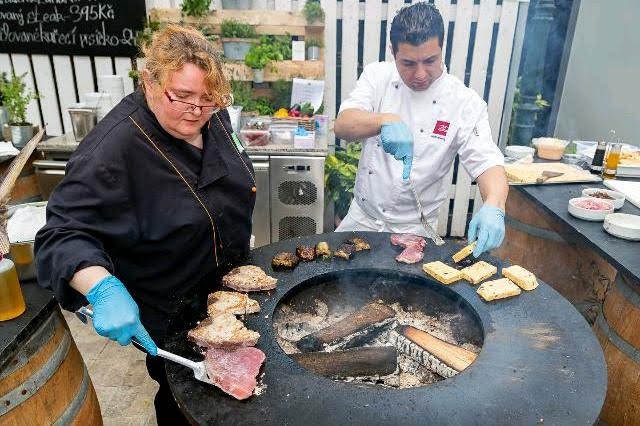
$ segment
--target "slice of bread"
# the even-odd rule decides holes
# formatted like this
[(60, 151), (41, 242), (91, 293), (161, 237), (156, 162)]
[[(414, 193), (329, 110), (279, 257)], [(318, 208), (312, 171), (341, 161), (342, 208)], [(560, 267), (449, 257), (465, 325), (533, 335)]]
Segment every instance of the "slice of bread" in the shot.
[(497, 267), (494, 266), (484, 261), (478, 261), (478, 262), (461, 270), (462, 276), (465, 280), (469, 281), (472, 284), (477, 284), (497, 273)]
[(495, 280), (486, 282), (480, 285), (477, 292), (485, 301), (490, 301), (519, 295), (521, 292), (520, 288), (517, 286), (507, 278), (502, 278)]
[(204, 320), (196, 327), (188, 332), (188, 339), (202, 347), (223, 348), (230, 348), (244, 346), (254, 346), (257, 342), (260, 334), (254, 331), (247, 329), (242, 322), (237, 319), (232, 313), (223, 313), (212, 318), (208, 318)]
[(447, 265), (440, 261), (436, 261), (424, 264), (422, 268), (424, 272), (431, 276), (443, 284), (450, 284), (462, 278), (461, 271), (458, 270)]
[(224, 291), (218, 291), (208, 295), (207, 308), (210, 317), (214, 317), (223, 313), (230, 313), (236, 315), (241, 315), (260, 312), (260, 307), (257, 301), (250, 298), (245, 294), (236, 292)]
[(524, 268), (518, 265), (514, 265), (502, 269), (502, 275), (507, 278), (511, 280), (517, 285), (524, 290), (530, 291), (534, 289), (538, 286), (538, 282), (536, 276), (532, 273)]
[(474, 241), (474, 242), (466, 246), (453, 255), (452, 257), (455, 263), (457, 263), (465, 258), (471, 254), (475, 248), (477, 244), (477, 241)]

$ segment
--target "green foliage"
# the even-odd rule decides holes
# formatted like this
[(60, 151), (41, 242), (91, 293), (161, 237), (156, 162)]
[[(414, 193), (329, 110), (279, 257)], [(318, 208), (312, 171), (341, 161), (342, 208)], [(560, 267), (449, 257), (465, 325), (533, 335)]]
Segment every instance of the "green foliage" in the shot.
[[(507, 139), (507, 145), (511, 144), (513, 134), (515, 126), (517, 111), (518, 108), (522, 102), (522, 96), (520, 92), (521, 81), (521, 77), (518, 77), (516, 88), (514, 94), (513, 102), (511, 119), (508, 132)], [(534, 102), (536, 106), (542, 110), (549, 107), (550, 103), (546, 100), (543, 99), (541, 93), (538, 93)], [(536, 118), (537, 120), (537, 113)]]
[(264, 97), (256, 99), (251, 103), (249, 111), (253, 111), (258, 112), (259, 115), (272, 115), (274, 112), (274, 110), (269, 99)]
[(153, 34), (160, 29), (160, 25), (161, 25), (159, 21), (154, 21), (149, 19), (145, 21), (144, 28), (136, 33), (136, 44), (140, 52), (142, 52), (142, 48), (146, 46), (151, 42)]
[(303, 13), (308, 24), (313, 23), (317, 21), (324, 21), (324, 12), (322, 8), (319, 0), (310, 0), (305, 3), (305, 5), (303, 9)]
[(292, 88), (292, 81), (279, 80), (271, 83), (272, 97), (273, 97), (272, 104), (275, 110), (281, 108), (285, 108), (289, 109), (290, 105)]
[(188, 16), (200, 17), (206, 15), (209, 11), (211, 0), (184, 0), (181, 9), (183, 13)]
[(272, 115), (275, 110), (274, 109), (271, 102), (268, 98), (264, 97), (253, 99), (251, 94), (253, 94), (250, 82), (238, 81), (232, 81), (231, 83), (234, 96), (234, 105), (238, 105), (243, 107), (243, 112), (256, 112), (261, 115)]
[(230, 19), (228, 20), (223, 20), (221, 26), (221, 36), (228, 38), (254, 38), (257, 36), (254, 27), (248, 24), (237, 21), (237, 20)]
[(314, 109), (313, 105), (309, 102), (304, 102), (300, 107), (300, 112), (302, 116), (312, 116), (314, 113)]
[(326, 196), (330, 198), (335, 204), (335, 213), (343, 219), (346, 215), (353, 197), (353, 190), (359, 161), (362, 149), (362, 142), (352, 142), (347, 145), (346, 149), (342, 149), (336, 148), (335, 154), (327, 156), (325, 163), (325, 180)]
[(266, 65), (271, 59), (271, 51), (268, 46), (260, 44), (252, 45), (252, 46), (245, 57), (245, 64), (249, 67), (253, 69), (263, 69)]
[(267, 64), (271, 61), (283, 61), (281, 60), (291, 59), (291, 36), (262, 36), (260, 39), (260, 43), (252, 46), (245, 57), (245, 64), (252, 69), (264, 69)]
[(260, 37), (260, 43), (270, 45), (272, 49), (274, 55), (278, 57), (282, 57), (282, 59), (276, 59), (279, 60), (291, 60), (292, 56), (292, 49), (291, 51), (292, 40), (291, 36), (287, 34), (278, 36), (267, 35)]
[(19, 76), (14, 75), (10, 80), (3, 82), (0, 88), (5, 108), (6, 107), (9, 117), (10, 124), (17, 125), (28, 125), (26, 118), (26, 109), (30, 101), (37, 98), (36, 94), (27, 88), (24, 79), (26, 73)]
[(305, 38), (305, 46), (308, 47), (317, 47), (321, 48), (324, 46), (323, 41), (322, 39), (313, 37), (308, 37), (310, 38)]
[(4, 103), (4, 96), (2, 92), (2, 87), (6, 84), (8, 83), (7, 76), (5, 72), (1, 72), (3, 73), (0, 73), (0, 105), (1, 107)]

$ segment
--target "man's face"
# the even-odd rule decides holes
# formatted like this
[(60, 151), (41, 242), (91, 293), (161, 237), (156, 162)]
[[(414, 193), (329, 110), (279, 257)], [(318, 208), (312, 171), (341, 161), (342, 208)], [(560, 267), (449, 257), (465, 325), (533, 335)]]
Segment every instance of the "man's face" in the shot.
[(443, 73), (442, 60), (442, 50), (439, 45), (437, 36), (429, 39), (425, 42), (417, 46), (407, 43), (399, 43), (397, 51), (394, 56), (397, 69), (404, 83), (414, 91), (423, 91), (429, 88), (432, 83)]

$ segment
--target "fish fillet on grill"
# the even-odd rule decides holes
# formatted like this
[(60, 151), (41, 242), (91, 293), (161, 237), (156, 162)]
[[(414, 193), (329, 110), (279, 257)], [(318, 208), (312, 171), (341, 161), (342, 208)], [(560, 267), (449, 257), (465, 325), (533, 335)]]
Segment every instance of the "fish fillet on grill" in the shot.
[(236, 315), (242, 315), (260, 312), (260, 307), (257, 301), (248, 297), (246, 294), (237, 292), (223, 291), (217, 291), (208, 295), (207, 306), (207, 310), (210, 317), (214, 317), (223, 313), (230, 313)]
[(277, 279), (268, 275), (259, 267), (252, 265), (245, 265), (233, 269), (222, 278), (222, 284), (225, 286), (241, 292), (260, 291), (275, 289), (276, 287)]
[(196, 327), (188, 332), (187, 337), (199, 346), (207, 348), (233, 348), (243, 346), (254, 346), (258, 341), (260, 334), (254, 331), (247, 329), (242, 322), (237, 319), (232, 313), (222, 313), (212, 318), (208, 318), (204, 320)]
[(256, 377), (265, 359), (265, 355), (261, 350), (251, 347), (244, 347), (232, 350), (215, 349), (209, 349), (206, 354), (204, 362), (208, 374), (214, 384), (226, 393), (239, 400), (247, 399), (253, 394), (257, 384)]

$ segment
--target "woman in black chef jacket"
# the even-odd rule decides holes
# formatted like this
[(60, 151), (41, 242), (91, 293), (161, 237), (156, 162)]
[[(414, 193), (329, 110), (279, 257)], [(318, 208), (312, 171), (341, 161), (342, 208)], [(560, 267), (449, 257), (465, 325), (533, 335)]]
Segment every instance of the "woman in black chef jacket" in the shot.
[(252, 214), (256, 192), (253, 167), (232, 129), (226, 108), (233, 103), (229, 82), (225, 79), (216, 51), (201, 33), (193, 29), (170, 25), (155, 35), (143, 52), (146, 60), (142, 76), (142, 90), (129, 95), (110, 112), (81, 143), (68, 163), (65, 176), (48, 201), (46, 226), (38, 232), (35, 243), (38, 281), (43, 286), (52, 288), (63, 308), (74, 311), (88, 302), (93, 305), (93, 324), (98, 333), (127, 346), (134, 337), (147, 349), (148, 374), (161, 385), (155, 400), (158, 423), (175, 423), (183, 420), (168, 388), (162, 361), (154, 356), (166, 340), (168, 319), (185, 317), (217, 285), (220, 276), (248, 254)]

